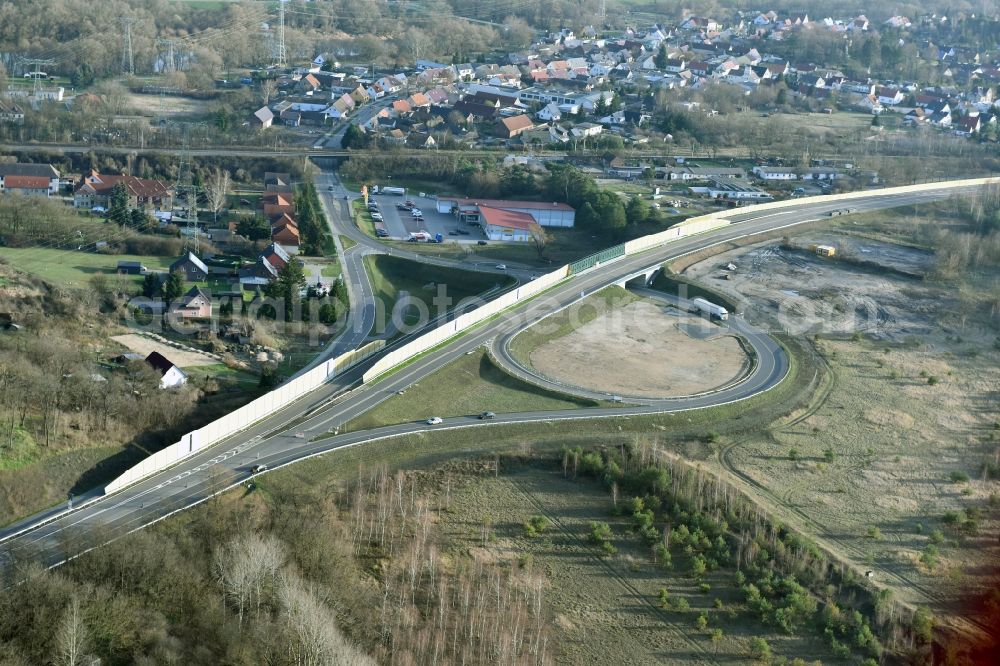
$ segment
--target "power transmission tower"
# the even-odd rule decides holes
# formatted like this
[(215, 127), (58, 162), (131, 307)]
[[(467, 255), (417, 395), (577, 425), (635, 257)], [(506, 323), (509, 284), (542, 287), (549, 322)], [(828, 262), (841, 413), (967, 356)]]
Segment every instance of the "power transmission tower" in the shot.
[(138, 22), (137, 19), (130, 17), (120, 17), (119, 20), (123, 29), (123, 38), (122, 69), (123, 73), (130, 76), (135, 74), (132, 35), (132, 27)]
[(166, 73), (170, 73), (176, 71), (175, 50), (176, 41), (172, 39), (158, 38), (155, 43), (159, 46), (167, 46), (167, 55), (164, 64), (163, 71)]
[(605, 26), (606, 18), (606, 0), (601, 0), (600, 6), (600, 10), (599, 14), (601, 22), (601, 27)]
[(185, 124), (182, 128), (182, 148), (180, 154), (177, 175), (174, 190), (175, 201), (180, 203), (185, 215), (184, 250), (198, 253), (200, 248), (197, 207), (197, 188), (193, 183), (190, 152), (190, 128)]
[(285, 42), (285, 4), (284, 0), (279, 0), (279, 16), (278, 39), (276, 54), (276, 65), (280, 68), (287, 66), (287, 56)]
[(23, 63), (29, 67), (33, 66), (34, 70), (32, 73), (33, 85), (32, 96), (36, 98), (41, 85), (42, 72), (40, 67), (54, 65), (56, 60), (48, 59), (34, 59), (30, 58), (23, 60)]

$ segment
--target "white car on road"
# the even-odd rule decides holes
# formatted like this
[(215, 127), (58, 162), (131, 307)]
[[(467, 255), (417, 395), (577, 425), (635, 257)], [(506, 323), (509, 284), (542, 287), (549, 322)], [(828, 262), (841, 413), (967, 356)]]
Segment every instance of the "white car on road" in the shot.
[(441, 424), (444, 420), (440, 417), (435, 417), (437, 416), (427, 419), (426, 423), (429, 425), (436, 425)]

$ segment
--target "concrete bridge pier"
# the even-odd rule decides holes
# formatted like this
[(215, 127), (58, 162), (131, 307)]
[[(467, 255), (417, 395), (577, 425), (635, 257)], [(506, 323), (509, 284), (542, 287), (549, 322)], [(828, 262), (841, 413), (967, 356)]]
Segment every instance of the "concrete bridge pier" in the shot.
[(657, 275), (662, 270), (662, 266), (657, 265), (640, 272), (627, 277), (616, 283), (616, 285), (625, 288), (630, 283), (641, 284), (641, 286), (648, 286), (653, 282)]

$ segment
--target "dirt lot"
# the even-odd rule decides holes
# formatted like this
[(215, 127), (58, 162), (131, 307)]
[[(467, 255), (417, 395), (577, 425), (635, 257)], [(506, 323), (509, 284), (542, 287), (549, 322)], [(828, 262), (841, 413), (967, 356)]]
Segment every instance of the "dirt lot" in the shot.
[[(852, 260), (882, 263), (893, 271), (876, 271), (842, 259), (821, 258), (805, 250), (785, 250), (778, 241), (770, 241), (730, 251), (695, 264), (684, 271), (683, 276), (743, 301), (745, 318), (757, 324), (762, 318), (767, 324), (794, 335), (867, 333), (875, 338), (896, 341), (943, 332), (938, 313), (954, 300), (954, 294), (941, 285), (907, 277), (902, 273), (923, 274), (931, 264), (926, 252), (890, 244), (859, 240), (836, 234), (814, 233), (792, 239), (795, 246), (805, 248), (812, 243), (823, 243), (841, 247)], [(728, 272), (723, 268), (731, 262), (738, 270)]]
[(547, 342), (530, 353), (530, 362), (535, 369), (550, 377), (585, 388), (629, 396), (652, 397), (669, 397), (695, 394), (723, 385), (738, 377), (748, 369), (749, 360), (735, 337), (721, 334), (721, 329), (711, 324), (707, 331), (705, 321), (646, 301), (636, 301), (621, 308), (607, 312), (566, 335)]
[(220, 362), (205, 355), (178, 349), (136, 334), (128, 334), (113, 337), (112, 339), (134, 352), (145, 356), (154, 351), (158, 352), (180, 367), (187, 367), (211, 365), (217, 364)]
[[(861, 261), (884, 261), (888, 271), (813, 256), (806, 252), (784, 250), (774, 241), (738, 249), (693, 265), (683, 275), (746, 302), (745, 317), (800, 334), (820, 334), (817, 346), (833, 372), (828, 394), (820, 395), (815, 408), (767, 434), (722, 446), (722, 465), (745, 480), (766, 505), (863, 569), (873, 569), (879, 583), (889, 586), (906, 602), (929, 605), (941, 616), (959, 612), (970, 590), (981, 591), (988, 582), (976, 577), (997, 561), (998, 499), (1000, 484), (983, 473), (983, 465), (1000, 457), (1000, 407), (1000, 352), (995, 345), (997, 330), (974, 318), (960, 319), (954, 285), (905, 276), (929, 269), (931, 255), (921, 250), (814, 230), (790, 239), (796, 246), (820, 241), (841, 246)], [(730, 260), (738, 267), (729, 280), (719, 278)], [(958, 516), (957, 522), (945, 518), (949, 511)]]

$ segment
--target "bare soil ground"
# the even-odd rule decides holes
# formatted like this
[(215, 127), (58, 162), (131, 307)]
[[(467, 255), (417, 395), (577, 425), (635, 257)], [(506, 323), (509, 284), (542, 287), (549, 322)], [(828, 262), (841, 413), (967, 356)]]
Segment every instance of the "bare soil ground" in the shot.
[[(820, 334), (818, 349), (830, 365), (833, 383), (825, 400), (786, 426), (747, 440), (723, 445), (722, 464), (750, 484), (763, 503), (864, 569), (874, 569), (877, 582), (890, 587), (905, 602), (928, 605), (954, 624), (970, 591), (980, 591), (990, 582), (982, 577), (1000, 556), (997, 540), (1000, 523), (997, 507), (1000, 482), (985, 477), (982, 464), (1000, 457), (1000, 433), (993, 424), (1000, 419), (1000, 352), (994, 346), (997, 332), (987, 321), (958, 317), (953, 286), (905, 277), (896, 271), (920, 273), (930, 265), (926, 251), (814, 230), (791, 239), (796, 246), (818, 241), (841, 245), (864, 261), (885, 260), (887, 273), (780, 248), (776, 240), (746, 247), (692, 265), (683, 275), (746, 302), (746, 318), (802, 334)], [(980, 516), (974, 531), (947, 524), (946, 512)], [(932, 546), (941, 552), (934, 567), (920, 559)], [(738, 266), (730, 279), (719, 279), (730, 260)]]
[(668, 397), (688, 395), (710, 390), (736, 379), (749, 368), (749, 360), (735, 337), (721, 334), (722, 330), (712, 324), (708, 332), (705, 321), (647, 301), (640, 300), (603, 314), (566, 335), (547, 342), (530, 353), (530, 362), (535, 369), (549, 377), (588, 389), (641, 397)]
[(187, 367), (211, 365), (217, 365), (219, 361), (202, 354), (178, 349), (137, 334), (127, 334), (112, 337), (112, 339), (134, 352), (145, 356), (154, 351), (160, 353), (179, 367)]

